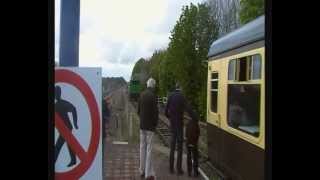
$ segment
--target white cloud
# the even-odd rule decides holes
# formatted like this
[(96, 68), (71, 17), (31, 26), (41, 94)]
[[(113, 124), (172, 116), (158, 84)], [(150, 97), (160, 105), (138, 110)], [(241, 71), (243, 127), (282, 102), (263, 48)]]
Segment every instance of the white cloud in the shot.
[[(80, 5), (80, 19), (79, 66), (96, 67), (103, 67), (103, 76), (122, 76), (127, 80), (129, 80), (134, 64), (140, 57), (146, 58), (151, 56), (154, 50), (166, 48), (169, 41), (170, 31), (179, 17), (183, 5), (187, 5), (191, 2), (195, 4), (204, 0), (81, 0)], [(59, 20), (60, 0), (56, 1), (56, 25), (55, 29), (56, 33), (56, 50), (58, 50)]]

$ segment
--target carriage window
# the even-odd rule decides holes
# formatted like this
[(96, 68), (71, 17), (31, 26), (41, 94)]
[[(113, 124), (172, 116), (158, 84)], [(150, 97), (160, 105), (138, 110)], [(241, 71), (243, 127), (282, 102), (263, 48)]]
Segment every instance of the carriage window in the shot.
[(251, 60), (252, 62), (252, 79), (260, 79), (261, 77), (261, 57), (258, 53), (257, 55), (253, 55)]
[(211, 111), (213, 112), (217, 112), (217, 101), (218, 97), (217, 99), (218, 93), (218, 74), (219, 73), (215, 72), (211, 74), (211, 87), (210, 91), (211, 95)]
[(228, 80), (235, 80), (235, 70), (236, 60), (234, 60), (236, 59), (232, 60), (229, 62), (228, 73)]
[(211, 82), (211, 89), (213, 90), (217, 90), (218, 88), (218, 81), (214, 80), (212, 81)]
[(218, 73), (212, 73), (211, 75), (211, 79), (214, 80), (218, 79)]
[(240, 58), (238, 59), (234, 59), (229, 61), (228, 72), (228, 80), (244, 81), (261, 79), (261, 57), (262, 56), (259, 54), (254, 55)]
[(260, 118), (260, 84), (228, 84), (228, 101), (227, 112), (228, 110), (227, 122), (229, 126), (257, 137), (259, 136)]

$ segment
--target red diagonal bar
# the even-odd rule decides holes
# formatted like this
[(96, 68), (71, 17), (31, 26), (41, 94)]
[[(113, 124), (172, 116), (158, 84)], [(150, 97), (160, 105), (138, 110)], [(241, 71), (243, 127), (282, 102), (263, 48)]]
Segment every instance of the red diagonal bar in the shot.
[(73, 151), (79, 158), (82, 162), (83, 161), (87, 158), (87, 154), (85, 150), (82, 147), (78, 141), (70, 131), (65, 125), (61, 118), (59, 114), (55, 112), (55, 125), (59, 132), (64, 138)]

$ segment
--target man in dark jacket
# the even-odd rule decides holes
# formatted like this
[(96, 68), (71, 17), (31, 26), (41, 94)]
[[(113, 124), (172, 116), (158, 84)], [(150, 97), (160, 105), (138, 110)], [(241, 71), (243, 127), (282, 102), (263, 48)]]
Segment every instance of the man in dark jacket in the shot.
[(151, 157), (152, 149), (152, 138), (158, 122), (158, 113), (157, 100), (156, 96), (153, 91), (156, 83), (154, 79), (150, 78), (147, 82), (147, 89), (141, 93), (138, 105), (138, 114), (140, 118), (140, 173), (142, 177), (146, 177), (147, 180), (151, 180), (155, 178), (155, 173), (153, 169)]
[(174, 156), (176, 147), (176, 143), (178, 149), (177, 166), (176, 166), (178, 175), (182, 175), (183, 174), (182, 165), (182, 159), (183, 137), (183, 117), (184, 111), (188, 111), (190, 115), (190, 112), (191, 108), (189, 108), (189, 106), (185, 98), (180, 91), (179, 85), (177, 83), (176, 88), (176, 89), (169, 97), (165, 112), (166, 117), (171, 120), (170, 121), (171, 136), (170, 151), (170, 156), (169, 160), (170, 166), (170, 173), (174, 173)]

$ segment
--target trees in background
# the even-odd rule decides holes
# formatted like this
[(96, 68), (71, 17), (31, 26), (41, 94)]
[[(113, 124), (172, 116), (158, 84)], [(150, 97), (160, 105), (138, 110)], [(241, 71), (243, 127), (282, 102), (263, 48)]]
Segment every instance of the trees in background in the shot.
[(256, 18), (259, 16), (264, 14), (264, 0), (207, 0), (206, 3), (210, 8), (210, 12), (214, 20), (218, 22), (219, 32), (219, 37), (220, 37), (234, 30)]
[(240, 20), (239, 16), (240, 8), (240, 0), (207, 0), (206, 2), (210, 8), (210, 12), (211, 16), (217, 23), (219, 31), (219, 37), (220, 37), (240, 27)]
[(191, 4), (183, 7), (182, 12), (179, 18), (171, 32), (170, 41), (167, 49), (161, 50), (156, 50), (153, 54), (151, 58), (147, 59), (142, 58), (138, 60), (133, 69), (131, 78), (138, 78), (145, 88), (146, 81), (150, 77), (154, 78), (157, 82), (156, 91), (157, 95), (161, 97), (166, 96), (173, 90), (177, 82), (181, 85), (183, 93), (193, 107), (199, 114), (201, 119), (205, 120), (206, 116), (207, 94), (207, 77), (208, 69), (206, 60), (210, 46), (217, 38), (238, 28), (242, 25), (256, 18), (264, 13), (264, 0), (207, 0), (206, 2), (198, 5)]
[(213, 18), (211, 18), (209, 7), (205, 4), (201, 4), (195, 5), (191, 3), (189, 6), (185, 6), (182, 8), (182, 12), (179, 19), (171, 32), (170, 41), (167, 53), (167, 67), (174, 70), (172, 73), (176, 81), (182, 86), (182, 91), (190, 103), (200, 115), (201, 118), (204, 118), (206, 114), (206, 95), (207, 73), (207, 65), (206, 61), (208, 52), (211, 44), (217, 37), (218, 32), (217, 25)]
[(241, 5), (240, 16), (240, 20), (242, 24), (243, 24), (247, 23), (256, 18), (259, 16), (264, 14), (264, 0), (241, 0), (240, 5)]

